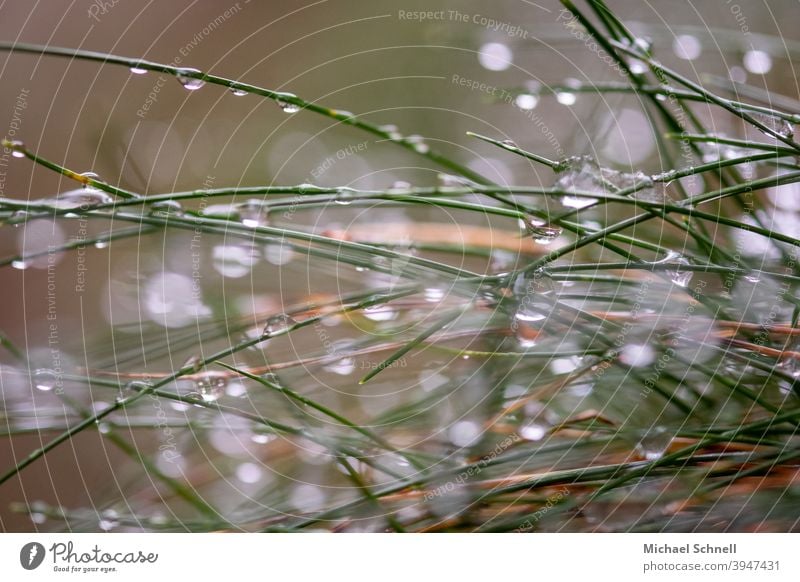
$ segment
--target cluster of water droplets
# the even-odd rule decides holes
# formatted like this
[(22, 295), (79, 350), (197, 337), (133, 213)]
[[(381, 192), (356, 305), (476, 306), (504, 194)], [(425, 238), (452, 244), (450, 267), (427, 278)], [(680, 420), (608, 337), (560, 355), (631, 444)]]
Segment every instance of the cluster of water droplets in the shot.
[(628, 173), (600, 166), (596, 160), (590, 156), (575, 156), (564, 161), (559, 169), (557, 179), (553, 187), (566, 193), (561, 200), (562, 204), (567, 208), (582, 209), (594, 204), (599, 200), (586, 195), (591, 193), (604, 194), (613, 194), (635, 188), (633, 195), (637, 199), (660, 202), (664, 199), (664, 188), (657, 188), (651, 177), (641, 172)]

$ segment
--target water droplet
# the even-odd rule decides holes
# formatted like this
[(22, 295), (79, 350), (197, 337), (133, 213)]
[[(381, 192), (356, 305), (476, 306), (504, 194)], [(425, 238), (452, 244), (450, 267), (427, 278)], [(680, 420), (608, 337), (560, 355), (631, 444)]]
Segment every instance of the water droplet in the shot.
[(256, 245), (249, 243), (234, 245), (219, 245), (215, 246), (212, 252), (213, 266), (216, 271), (224, 277), (231, 278), (240, 278), (249, 274), (260, 259), (260, 252)]
[(555, 287), (551, 277), (545, 272), (540, 269), (532, 273), (524, 273), (519, 275), (513, 284), (513, 292), (517, 304), (515, 319), (524, 323), (543, 321), (554, 308), (551, 298), (555, 297)]
[(533, 441), (540, 441), (547, 433), (547, 427), (534, 423), (530, 423), (520, 428), (519, 431), (520, 436), (526, 440)]
[(268, 337), (283, 333), (297, 323), (295, 319), (286, 313), (282, 313), (273, 316), (268, 319), (263, 330), (263, 335)]
[(472, 421), (464, 420), (455, 423), (448, 429), (448, 438), (455, 446), (462, 447), (467, 447), (476, 443), (481, 437), (482, 432), (479, 423)]
[[(599, 166), (591, 157), (582, 156), (567, 160), (563, 170), (559, 172), (559, 177), (554, 185), (555, 188), (566, 192), (605, 193), (608, 185)], [(565, 195), (561, 198), (562, 205), (573, 208), (581, 209), (596, 203), (597, 199), (589, 197)]]
[(114, 199), (107, 193), (90, 187), (86, 187), (61, 193), (58, 196), (58, 207), (66, 209), (88, 209), (95, 206), (103, 205), (112, 203)]
[(110, 241), (106, 239), (97, 239), (94, 244), (95, 248), (100, 249), (104, 249), (108, 247), (109, 247)]
[(527, 235), (531, 237), (535, 243), (543, 245), (549, 245), (559, 237), (563, 231), (562, 227), (555, 226), (547, 223), (543, 220), (533, 216), (529, 216), (524, 220), (520, 221)]
[(575, 93), (566, 91), (556, 91), (555, 95), (558, 102), (559, 103), (566, 106), (571, 106), (575, 104), (577, 100), (577, 96)]
[(354, 359), (346, 356), (337, 362), (324, 367), (325, 370), (339, 375), (346, 376), (352, 374), (356, 367), (356, 363)]
[(778, 363), (779, 367), (786, 373), (795, 378), (800, 378), (800, 340), (793, 342), (786, 346), (786, 348)]
[(423, 154), (427, 153), (430, 149), (428, 145), (424, 142), (424, 138), (419, 135), (410, 135), (405, 138), (405, 143), (411, 144), (412, 148), (417, 152)]
[(638, 50), (647, 55), (650, 55), (652, 51), (653, 45), (652, 39), (648, 38), (638, 37), (634, 39), (633, 46)]
[(297, 96), (291, 93), (284, 93), (280, 95), (284, 98), (279, 97), (276, 101), (276, 103), (281, 110), (285, 113), (290, 114), (296, 113), (302, 109), (300, 105), (288, 101), (292, 99), (297, 99)]
[(34, 385), (38, 390), (46, 392), (51, 391), (60, 381), (58, 374), (54, 370), (48, 369), (37, 369), (34, 374)]
[(22, 141), (18, 140), (10, 140), (7, 147), (11, 149), (11, 155), (16, 158), (25, 158), (25, 153), (19, 150), (25, 149), (25, 145)]
[(656, 358), (656, 352), (650, 345), (631, 343), (623, 346), (620, 351), (619, 360), (626, 365), (633, 367), (644, 367), (648, 366), (654, 362)]
[(516, 143), (514, 141), (510, 139), (505, 139), (507, 140), (502, 140), (500, 143), (504, 146), (505, 146), (509, 148), (516, 148), (518, 147)]
[(767, 74), (772, 68), (772, 59), (769, 53), (759, 50), (751, 50), (746, 52), (743, 58), (743, 63), (748, 72), (755, 74)]
[(23, 270), (27, 269), (30, 265), (31, 264), (27, 261), (23, 260), (13, 260), (11, 263), (12, 268), (18, 269), (19, 270)]
[(387, 191), (394, 194), (407, 194), (411, 192), (412, 187), (410, 183), (406, 181), (400, 180), (395, 180)]
[(238, 465), (235, 471), (236, 478), (243, 483), (251, 484), (259, 482), (263, 475), (263, 471), (260, 466), (254, 463), (247, 462)]
[[(673, 283), (681, 287), (687, 287), (693, 278), (693, 271), (689, 270), (681, 270), (680, 266), (676, 268), (665, 271)], [(671, 259), (670, 263), (680, 265), (690, 265), (690, 261), (683, 257), (679, 256)]]
[(748, 115), (769, 129), (786, 138), (792, 138), (795, 129), (793, 124), (783, 118), (759, 112), (748, 111)]
[(672, 47), (675, 54), (678, 58), (691, 61), (697, 59), (700, 55), (702, 51), (702, 46), (699, 40), (694, 36), (686, 34), (676, 36), (673, 42)]
[(659, 427), (655, 426), (647, 430), (640, 440), (636, 447), (638, 452), (648, 461), (652, 461), (660, 459), (664, 454), (672, 441), (672, 437), (665, 427)]
[(334, 203), (339, 205), (346, 206), (351, 204), (355, 198), (355, 194), (353, 190), (348, 188), (339, 188), (334, 198)]
[(163, 201), (155, 202), (149, 206), (149, 215), (155, 217), (160, 217), (179, 216), (182, 214), (183, 210), (180, 202), (173, 200), (165, 200)]
[(198, 75), (202, 75), (202, 72), (197, 69), (189, 68), (183, 68), (177, 70), (176, 78), (181, 85), (186, 89), (190, 91), (194, 91), (200, 89), (205, 85), (205, 81), (195, 77)]
[(224, 394), (228, 379), (226, 373), (222, 372), (206, 372), (196, 378), (196, 383), (197, 389), (202, 400), (206, 402), (213, 402), (217, 400)]
[(243, 89), (233, 87), (229, 89), (234, 96), (244, 96), (248, 94), (248, 91), (247, 91)]
[(485, 69), (493, 71), (502, 71), (507, 69), (512, 65), (513, 54), (510, 48), (505, 44), (494, 42), (483, 44), (479, 49), (478, 58), (479, 62)]
[(114, 510), (110, 510), (103, 512), (98, 524), (99, 529), (107, 532), (112, 530), (119, 526), (118, 515)]
[(250, 199), (236, 205), (236, 210), (243, 225), (250, 228), (256, 228), (260, 226), (266, 226), (268, 223), (268, 216), (263, 201), (258, 199)]
[(533, 110), (537, 106), (538, 102), (538, 97), (532, 94), (526, 93), (518, 95), (515, 99), (515, 105), (519, 108), (523, 110)]
[(387, 124), (385, 125), (379, 126), (379, 129), (385, 133), (389, 139), (394, 140), (398, 140), (402, 139), (402, 134), (398, 130), (398, 126), (391, 124)]
[(364, 309), (363, 313), (365, 317), (373, 321), (379, 322), (395, 320), (398, 316), (398, 312), (392, 307), (388, 305), (375, 305)]
[(148, 70), (143, 68), (137, 67), (133, 66), (135, 67), (130, 67), (130, 72), (133, 74), (137, 75), (141, 75), (145, 74), (149, 71)]
[(112, 428), (110, 424), (106, 422), (99, 422), (98, 420), (97, 424), (98, 432), (103, 435), (107, 434), (111, 434)]

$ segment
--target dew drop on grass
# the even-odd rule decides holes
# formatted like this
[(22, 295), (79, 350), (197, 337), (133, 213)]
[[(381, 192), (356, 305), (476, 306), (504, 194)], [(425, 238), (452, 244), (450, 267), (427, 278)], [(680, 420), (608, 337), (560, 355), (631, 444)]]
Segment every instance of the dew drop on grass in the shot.
[(345, 206), (350, 205), (353, 201), (355, 197), (354, 193), (351, 189), (347, 188), (339, 188), (334, 198), (334, 203), (340, 205)]
[(88, 208), (113, 202), (113, 197), (107, 193), (90, 187), (86, 187), (61, 193), (58, 197), (59, 206), (63, 208)]
[(249, 199), (247, 201), (237, 204), (235, 208), (243, 225), (249, 228), (255, 228), (268, 225), (268, 214), (264, 206), (263, 201), (256, 199)]
[(800, 358), (796, 354), (800, 353), (800, 340), (787, 346), (786, 351), (779, 361), (778, 365), (785, 373), (795, 378), (800, 378)]
[(405, 142), (411, 145), (414, 150), (419, 153), (423, 154), (427, 153), (430, 149), (428, 145), (424, 142), (424, 138), (419, 135), (410, 135), (405, 138)]
[(543, 245), (549, 245), (559, 237), (563, 231), (563, 228), (546, 223), (545, 221), (533, 216), (528, 216), (525, 220), (521, 220), (521, 225), (524, 229), (527, 235), (530, 236), (535, 243)]
[(284, 332), (296, 323), (296, 320), (287, 314), (282, 313), (273, 316), (268, 319), (263, 330), (263, 335), (268, 337)]
[(163, 201), (155, 202), (149, 206), (149, 215), (155, 217), (160, 217), (179, 216), (182, 214), (183, 210), (180, 202), (173, 200), (165, 200)]
[[(555, 294), (555, 288), (551, 277), (543, 271), (539, 270), (532, 273), (524, 273), (518, 276), (513, 286), (513, 291), (517, 306), (515, 317), (517, 321), (528, 324), (545, 320), (554, 307), (552, 301)], [(518, 339), (532, 341), (524, 335), (520, 338), (518, 333)]]
[(571, 106), (575, 104), (577, 100), (577, 97), (575, 93), (567, 91), (557, 91), (555, 95), (556, 95), (556, 100), (561, 104), (567, 106)]
[(28, 268), (31, 264), (27, 261), (23, 260), (13, 260), (11, 263), (12, 268), (20, 270), (24, 270)]
[(391, 186), (389, 190), (393, 193), (399, 193), (401, 194), (410, 192), (411, 188), (411, 184), (409, 182), (401, 180), (396, 180)]
[[(693, 277), (693, 272), (690, 270), (683, 270), (678, 266), (677, 268), (668, 270), (666, 272), (669, 277), (674, 284), (684, 288), (688, 286)], [(691, 263), (686, 258), (678, 256), (670, 260), (670, 262), (678, 265), (689, 265)]]
[(188, 68), (182, 68), (177, 70), (176, 79), (184, 88), (190, 91), (194, 91), (200, 89), (205, 85), (205, 81), (194, 76), (203, 74), (198, 69)]
[(147, 74), (148, 70), (143, 68), (137, 67), (133, 66), (135, 67), (130, 67), (130, 72), (133, 74), (138, 75), (142, 75)]
[(37, 389), (41, 391), (48, 392), (52, 390), (56, 385), (58, 381), (58, 376), (54, 370), (48, 369), (38, 369), (34, 374), (34, 384)]
[(786, 138), (792, 138), (794, 134), (795, 129), (793, 124), (783, 118), (759, 112), (754, 112), (750, 111), (746, 112), (751, 117), (779, 135)]
[(9, 147), (12, 151), (11, 150), (11, 155), (16, 158), (25, 158), (25, 153), (19, 150), (26, 148), (24, 142), (17, 140), (10, 140)]
[(115, 511), (109, 510), (102, 513), (101, 518), (98, 523), (99, 529), (107, 532), (112, 530), (119, 526), (118, 515)]
[(637, 451), (648, 461), (658, 460), (663, 456), (672, 440), (672, 438), (668, 430), (664, 427), (655, 426), (647, 430), (641, 438), (636, 447)]
[(206, 372), (196, 378), (196, 386), (201, 399), (206, 402), (214, 402), (224, 395), (227, 384), (227, 375), (223, 372)]
[(230, 90), (233, 95), (236, 96), (244, 96), (248, 94), (247, 90), (236, 88), (231, 88)]
[[(580, 192), (597, 193), (604, 193), (606, 190), (601, 170), (595, 161), (591, 157), (583, 156), (570, 159), (566, 165), (565, 169), (560, 172), (554, 188), (570, 193)], [(581, 209), (596, 203), (597, 199), (585, 196), (573, 196), (568, 194), (562, 197), (561, 201), (564, 206), (577, 209)]]
[(302, 109), (300, 105), (293, 103), (288, 100), (292, 99), (296, 99), (298, 97), (296, 95), (289, 93), (285, 93), (281, 95), (285, 98), (283, 99), (280, 98), (276, 99), (276, 103), (281, 110), (285, 113), (290, 114), (296, 113)]
[(507, 139), (502, 141), (501, 140), (501, 144), (509, 148), (516, 148), (518, 147), (516, 143), (512, 140), (511, 139)]
[(197, 355), (193, 355), (188, 358), (181, 367), (183, 369), (187, 368), (193, 372), (199, 371), (203, 366), (203, 361), (201, 357)]

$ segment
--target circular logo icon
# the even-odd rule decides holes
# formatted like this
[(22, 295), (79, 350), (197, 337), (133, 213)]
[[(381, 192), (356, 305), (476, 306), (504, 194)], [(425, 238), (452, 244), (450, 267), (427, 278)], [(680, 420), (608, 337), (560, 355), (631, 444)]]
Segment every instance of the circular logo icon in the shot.
[(20, 552), (20, 562), (23, 568), (27, 570), (33, 570), (40, 566), (45, 557), (45, 549), (42, 544), (35, 542), (30, 542), (23, 546)]

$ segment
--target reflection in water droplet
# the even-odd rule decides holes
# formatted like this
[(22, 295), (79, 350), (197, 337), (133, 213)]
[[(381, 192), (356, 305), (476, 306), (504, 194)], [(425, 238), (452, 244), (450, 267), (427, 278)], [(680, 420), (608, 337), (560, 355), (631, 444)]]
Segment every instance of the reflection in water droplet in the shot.
[(205, 81), (194, 76), (202, 74), (200, 70), (191, 68), (181, 68), (183, 69), (178, 69), (176, 77), (177, 81), (186, 89), (190, 91), (194, 91), (200, 89), (205, 85)]

